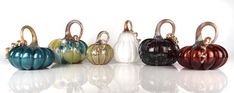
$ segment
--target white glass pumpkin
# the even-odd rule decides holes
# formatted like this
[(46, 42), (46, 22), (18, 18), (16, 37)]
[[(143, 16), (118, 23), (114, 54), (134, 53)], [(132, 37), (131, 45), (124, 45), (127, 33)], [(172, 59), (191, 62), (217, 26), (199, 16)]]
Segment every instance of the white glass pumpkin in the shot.
[[(114, 48), (114, 56), (116, 61), (125, 63), (129, 63), (136, 62), (139, 58), (138, 51), (139, 41), (141, 40), (137, 39), (137, 35), (139, 35), (135, 32), (133, 32), (132, 27), (132, 22), (130, 20), (126, 20), (128, 21), (125, 21), (124, 27), (124, 31), (120, 34), (118, 40), (115, 45)], [(128, 26), (129, 24), (130, 26), (130, 27)]]

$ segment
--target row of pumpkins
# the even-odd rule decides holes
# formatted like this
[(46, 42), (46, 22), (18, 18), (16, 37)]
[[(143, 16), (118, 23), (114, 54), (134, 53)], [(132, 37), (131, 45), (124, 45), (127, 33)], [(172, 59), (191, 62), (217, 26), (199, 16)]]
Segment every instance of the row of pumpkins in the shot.
[[(169, 19), (163, 19), (157, 24), (155, 34), (153, 38), (146, 39), (139, 44), (140, 40), (137, 38), (138, 34), (132, 30), (132, 21), (126, 20), (124, 26), (124, 30), (119, 36), (118, 40), (115, 45), (113, 49), (108, 43), (109, 37), (109, 33), (105, 31), (101, 31), (97, 36), (97, 42), (89, 46), (83, 41), (81, 39), (83, 32), (83, 27), (80, 21), (76, 20), (72, 20), (67, 24), (65, 33), (65, 37), (61, 39), (55, 39), (49, 44), (49, 48), (43, 48), (38, 46), (37, 37), (35, 32), (32, 27), (27, 25), (22, 27), (20, 35), (21, 35), (21, 40), (18, 40), (17, 43), (12, 43), (12, 47), (7, 49), (7, 57), (12, 65), (18, 69), (27, 70), (42, 69), (47, 67), (54, 62), (64, 64), (68, 63), (73, 64), (80, 63), (86, 58), (93, 64), (97, 65), (101, 65), (109, 63), (112, 59), (114, 55), (116, 61), (120, 62), (129, 63), (136, 62), (139, 57), (141, 58), (142, 62), (148, 65), (156, 66), (160, 66), (171, 65), (177, 61), (183, 66), (187, 68), (194, 69), (200, 69), (204, 70), (209, 69), (216, 69), (222, 66), (226, 63), (228, 57), (228, 53), (221, 45), (213, 44), (217, 38), (217, 30), (215, 24), (211, 22), (205, 22), (201, 24), (198, 28), (196, 32), (196, 40), (195, 44), (191, 46), (187, 46), (180, 49), (179, 50), (178, 41), (175, 35), (175, 26), (174, 22)], [(209, 37), (208, 37), (203, 40), (201, 36), (201, 30), (206, 26), (212, 26), (215, 31), (215, 36), (213, 40)], [(169, 23), (172, 27), (172, 33), (167, 34), (167, 38), (163, 38), (160, 33), (160, 27), (165, 23)], [(72, 36), (70, 30), (71, 26), (75, 23), (79, 24), (80, 28), (80, 32), (79, 36), (76, 35)], [(29, 46), (24, 38), (23, 33), (26, 28), (31, 32), (32, 36), (32, 41)]]

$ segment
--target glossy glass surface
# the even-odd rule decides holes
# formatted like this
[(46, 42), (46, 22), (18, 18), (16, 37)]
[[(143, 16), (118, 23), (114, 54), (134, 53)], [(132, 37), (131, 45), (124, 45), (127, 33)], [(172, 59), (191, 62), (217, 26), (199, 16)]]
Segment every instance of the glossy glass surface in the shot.
[(86, 56), (87, 44), (83, 41), (81, 40), (78, 42), (74, 40), (60, 39), (55, 39), (57, 40), (53, 40), (49, 45), (49, 48), (52, 49), (55, 54), (55, 62), (64, 64), (69, 63), (71, 64), (80, 63), (84, 60)]
[(108, 44), (100, 44), (96, 43), (98, 44), (93, 44), (88, 47), (87, 52), (87, 58), (89, 61), (90, 62), (93, 64), (97, 65), (101, 65), (109, 63), (113, 57), (113, 51), (112, 47)]
[[(183, 66), (187, 68), (194, 69), (199, 69), (203, 70), (212, 69), (216, 69), (224, 65), (226, 62), (228, 58), (228, 54), (226, 50), (221, 46), (216, 44), (211, 44), (207, 46), (206, 49), (205, 53), (207, 54), (207, 58), (205, 59), (204, 59), (200, 56), (199, 56), (202, 52), (203, 51), (200, 47), (190, 46), (185, 47), (181, 49), (178, 58), (178, 62)], [(204, 61), (204, 62), (202, 61), (203, 59)]]
[(29, 70), (42, 69), (47, 67), (53, 63), (54, 59), (55, 58), (53, 53), (50, 49), (46, 48), (35, 47), (37, 48), (33, 49), (32, 47), (24, 46), (14, 47), (9, 53), (9, 55), (8, 57), (11, 64), (15, 67), (19, 69), (25, 70)]
[(138, 50), (138, 46), (139, 46), (138, 42), (136, 38), (132, 32), (122, 32), (119, 37), (117, 42), (116, 43), (114, 47), (114, 55), (115, 59), (117, 62), (130, 63), (135, 62), (137, 61), (139, 57)]
[(161, 66), (170, 65), (176, 62), (177, 61), (176, 57), (179, 50), (179, 46), (174, 44), (174, 43), (169, 40), (165, 39), (164, 39), (161, 37), (155, 37), (157, 38), (147, 39), (143, 41), (142, 42), (139, 47), (139, 53), (140, 57), (145, 64), (155, 66)]

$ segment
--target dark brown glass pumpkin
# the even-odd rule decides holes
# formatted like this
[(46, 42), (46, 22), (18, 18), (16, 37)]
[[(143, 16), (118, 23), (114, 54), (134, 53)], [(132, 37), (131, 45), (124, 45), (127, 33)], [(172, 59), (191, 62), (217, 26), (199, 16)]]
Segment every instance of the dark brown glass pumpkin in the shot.
[[(147, 65), (158, 66), (164, 66), (171, 65), (177, 61), (176, 59), (179, 49), (178, 43), (177, 39), (174, 34), (175, 34), (175, 25), (173, 21), (169, 19), (163, 19), (157, 24), (154, 38), (150, 38), (143, 40), (139, 46), (139, 54), (142, 61), (144, 63)], [(161, 35), (161, 30), (160, 32), (161, 27), (164, 23), (168, 23), (171, 24), (172, 28), (172, 33), (167, 34), (167, 37), (165, 38), (164, 39)]]
[[(212, 69), (216, 69), (224, 65), (226, 62), (228, 58), (228, 54), (226, 50), (222, 46), (215, 44), (213, 44), (217, 38), (217, 30), (215, 24), (211, 22), (204, 22), (197, 28), (196, 35), (196, 41), (194, 45), (181, 48), (179, 52), (178, 59), (179, 64), (187, 68), (192, 69), (198, 69), (203, 70)], [(215, 36), (213, 40), (212, 42), (210, 37), (206, 37), (203, 41), (201, 35), (201, 33), (202, 29), (208, 25), (212, 26), (215, 30)]]

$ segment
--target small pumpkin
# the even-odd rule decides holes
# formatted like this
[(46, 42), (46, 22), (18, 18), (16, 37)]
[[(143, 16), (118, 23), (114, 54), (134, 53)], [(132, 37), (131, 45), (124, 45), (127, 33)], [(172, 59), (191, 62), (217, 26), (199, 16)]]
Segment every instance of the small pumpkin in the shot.
[[(9, 50), (8, 57), (9, 60), (12, 65), (17, 68), (23, 70), (31, 70), (42, 69), (47, 67), (53, 63), (55, 57), (54, 56), (53, 52), (48, 48), (43, 48), (38, 46), (37, 37), (35, 32), (33, 28), (27, 25), (22, 27), (20, 35), (21, 35), (21, 40), (20, 40), (16, 43), (12, 43), (12, 45), (13, 47)], [(27, 43), (25, 39), (24, 38), (23, 33), (25, 29), (29, 29), (32, 35), (32, 43), (29, 45), (27, 45)]]
[[(187, 68), (192, 69), (208, 70), (209, 69), (216, 69), (224, 65), (226, 62), (228, 58), (228, 54), (226, 50), (221, 46), (216, 44), (212, 44), (216, 41), (218, 35), (217, 32), (217, 28), (215, 24), (211, 22), (204, 22), (197, 28), (196, 35), (196, 40), (194, 45), (190, 46), (183, 47), (180, 51), (178, 55), (178, 60), (179, 64)], [(202, 29), (206, 26), (211, 26), (214, 28), (215, 32), (215, 36), (213, 40), (212, 41), (210, 37), (206, 37), (203, 41), (201, 33)]]
[[(158, 23), (156, 27), (156, 31), (154, 37), (155, 38), (149, 38), (142, 41), (139, 47), (139, 53), (140, 57), (142, 60), (142, 62), (148, 65), (157, 66), (162, 66), (171, 65), (177, 61), (176, 59), (179, 49), (177, 38), (174, 36), (175, 30), (175, 25), (173, 21), (169, 19), (163, 19)], [(170, 23), (172, 26), (172, 33), (167, 34), (167, 35), (166, 39), (163, 38), (160, 33), (160, 29), (163, 23)]]
[[(50, 50), (51, 48), (55, 54), (55, 62), (64, 64), (69, 63), (71, 64), (80, 63), (85, 59), (86, 56), (87, 44), (83, 41), (79, 39), (82, 37), (83, 31), (83, 26), (81, 22), (77, 20), (71, 20), (67, 25), (66, 27), (65, 36), (63, 39), (56, 39), (50, 42), (49, 46)], [(81, 30), (80, 31), (80, 35), (78, 36), (76, 35), (72, 36), (70, 31), (71, 25), (75, 23), (79, 24)]]
[(132, 22), (130, 20), (126, 20), (128, 21), (125, 21), (124, 27), (124, 31), (120, 34), (118, 40), (115, 45), (114, 48), (114, 56), (116, 61), (125, 63), (129, 63), (136, 62), (139, 58), (139, 56), (137, 52), (138, 52), (139, 41), (141, 40), (137, 39), (137, 35), (139, 35), (135, 32), (133, 32), (132, 27)]
[[(87, 50), (87, 59), (88, 59), (90, 63), (97, 65), (101, 65), (109, 63), (113, 57), (113, 51), (112, 47), (108, 44), (107, 43), (109, 40), (109, 33), (105, 31), (101, 31), (98, 35), (97, 37), (97, 41), (96, 43), (89, 46)], [(102, 39), (102, 36), (105, 34), (107, 37), (107, 39)]]

